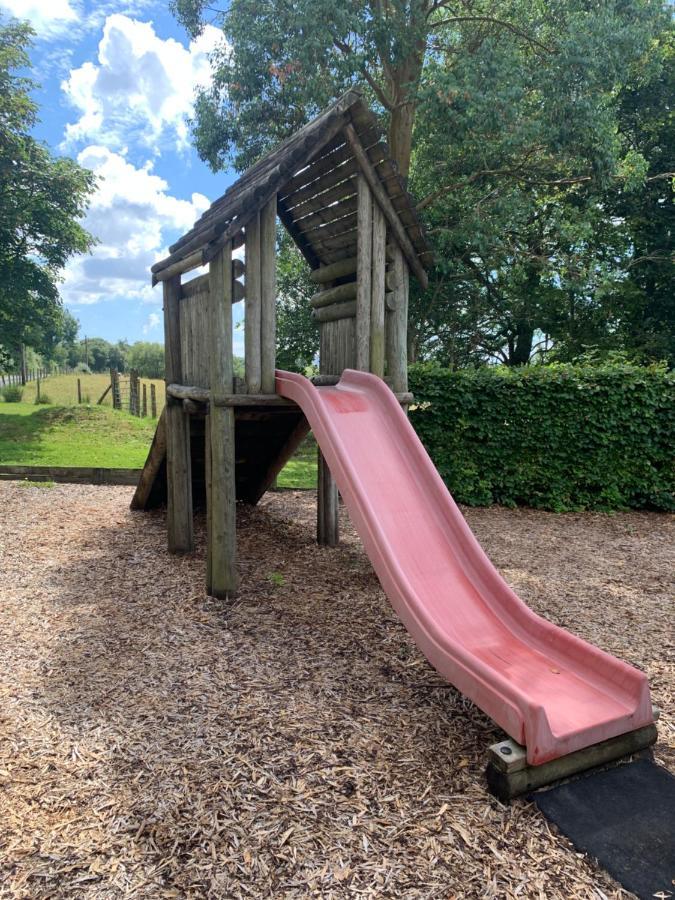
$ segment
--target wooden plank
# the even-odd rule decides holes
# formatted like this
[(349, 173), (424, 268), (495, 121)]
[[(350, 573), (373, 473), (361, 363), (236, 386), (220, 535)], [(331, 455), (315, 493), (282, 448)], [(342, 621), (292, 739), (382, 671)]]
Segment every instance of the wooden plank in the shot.
[(372, 240), (373, 230), (372, 195), (367, 179), (361, 174), (358, 179), (358, 231), (357, 256), (356, 338), (356, 368), (363, 371), (369, 371), (370, 359), (370, 338), (372, 279)]
[(224, 407), (296, 407), (295, 402), (276, 394), (232, 394), (228, 395), (222, 395), (214, 400), (215, 406)]
[(502, 741), (490, 747), (486, 774), (489, 790), (505, 803), (521, 795), (595, 767), (609, 763), (646, 749), (655, 743), (658, 735), (656, 725), (652, 724), (580, 750), (538, 766), (528, 766), (526, 759), (526, 749), (512, 740)]
[(262, 300), (260, 218), (257, 214), (249, 224), (246, 231), (246, 255), (247, 277), (245, 304), (245, 375), (248, 393), (257, 393), (261, 392), (261, 306)]
[(163, 410), (158, 422), (148, 455), (137, 484), (131, 503), (131, 509), (144, 509), (161, 465), (166, 455), (166, 425), (165, 410)]
[(171, 383), (166, 386), (166, 395), (180, 400), (189, 399), (197, 402), (206, 403), (210, 400), (211, 392), (208, 388)]
[(339, 506), (337, 486), (321, 451), (317, 447), (318, 461), (317, 516), (317, 541), (320, 546), (336, 547), (339, 542)]
[(349, 124), (345, 126), (345, 133), (351, 146), (355, 156), (377, 202), (380, 206), (394, 235), (404, 254), (409, 265), (424, 290), (428, 285), (428, 277), (418, 258), (406, 231), (375, 171), (363, 148), (353, 125)]
[(0, 465), (0, 480), (7, 481), (25, 481), (85, 484), (136, 485), (143, 472), (140, 468), (72, 467), (26, 466)]
[(207, 498), (207, 515), (209, 520), (210, 570), (208, 577), (211, 595), (220, 599), (235, 595), (238, 582), (236, 567), (236, 499), (235, 476), (235, 426), (233, 409), (215, 406), (215, 400), (233, 391), (232, 309), (232, 247), (228, 244), (210, 264), (211, 285), (210, 290), (210, 371), (211, 399), (209, 413), (210, 455), (210, 472), (211, 488)]
[(341, 301), (355, 299), (357, 295), (357, 284), (355, 281), (325, 289), (315, 294), (310, 299), (310, 308), (317, 309)]
[(352, 318), (356, 317), (358, 323), (357, 304), (358, 300), (349, 300), (312, 310), (311, 316), (314, 321), (323, 323), (335, 321), (341, 319)]
[(276, 196), (269, 200), (260, 213), (261, 327), (261, 392), (270, 394), (275, 392), (276, 333)]
[(386, 264), (386, 220), (378, 204), (373, 202), (373, 221), (372, 276), (371, 318), (370, 341), (370, 371), (381, 378), (384, 376), (385, 360), (385, 286)]
[[(180, 405), (172, 404), (167, 396), (165, 410), (167, 477), (167, 517), (168, 547), (170, 553), (191, 552), (194, 548), (189, 423), (189, 419)], [(181, 383), (182, 375), (180, 329), (180, 275), (163, 281), (164, 301), (165, 357), (165, 377), (167, 386), (173, 382)]]
[(153, 272), (152, 282), (153, 286), (159, 282), (164, 282), (201, 266), (204, 265), (204, 252), (200, 249), (185, 257), (180, 258), (174, 261), (157, 271)]
[(387, 373), (390, 379), (392, 389), (396, 392), (407, 392), (408, 386), (407, 344), (409, 278), (407, 265), (402, 252), (397, 246), (395, 250), (393, 268), (396, 284), (393, 295), (394, 299), (393, 310), (387, 314), (386, 329), (386, 345)]
[(192, 297), (199, 293), (208, 291), (209, 287), (209, 274), (206, 273), (181, 284), (181, 299), (187, 299)]
[[(317, 207), (315, 202), (320, 202), (324, 208), (335, 201), (354, 195), (356, 192), (356, 164), (354, 161), (354, 172), (348, 175), (343, 175), (338, 181), (336, 175), (333, 179), (336, 183), (312, 197), (300, 202), (292, 207), (291, 211), (294, 218), (298, 219)], [(293, 199), (288, 197), (289, 201)]]
[(316, 268), (310, 274), (310, 280), (314, 283), (321, 284), (354, 274), (357, 272), (357, 257), (351, 257), (334, 263)]

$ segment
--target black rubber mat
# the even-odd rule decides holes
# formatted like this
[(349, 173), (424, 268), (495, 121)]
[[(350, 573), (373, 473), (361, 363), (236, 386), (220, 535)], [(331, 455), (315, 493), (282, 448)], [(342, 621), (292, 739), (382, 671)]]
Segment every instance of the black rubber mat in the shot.
[(584, 777), (540, 793), (533, 794), (531, 798), (543, 813), (580, 850), (595, 858), (603, 868), (627, 889), (641, 898), (651, 898), (660, 891), (666, 897), (675, 896), (675, 776), (650, 760), (638, 760), (631, 763)]

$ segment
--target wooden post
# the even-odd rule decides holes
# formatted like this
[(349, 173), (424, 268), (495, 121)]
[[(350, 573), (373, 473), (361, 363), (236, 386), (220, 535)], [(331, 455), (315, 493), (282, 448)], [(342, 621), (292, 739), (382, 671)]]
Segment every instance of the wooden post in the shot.
[(147, 403), (147, 384), (144, 382), (142, 385), (142, 417), (147, 417), (147, 412), (148, 408)]
[(37, 378), (36, 391), (36, 402), (39, 403), (41, 398), (40, 393), (40, 378), (39, 374)]
[(394, 304), (394, 309), (387, 313), (386, 336), (387, 373), (391, 380), (391, 388), (396, 393), (403, 393), (408, 392), (407, 341), (408, 303), (409, 279), (408, 268), (403, 253), (396, 243), (393, 252), (393, 270), (395, 283), (393, 300)]
[(77, 392), (78, 404), (82, 404), (81, 380), (78, 376), (77, 381)]
[[(207, 590), (213, 597), (222, 598), (235, 595), (237, 587), (236, 551), (235, 427), (234, 408), (216, 405), (219, 399), (233, 391), (232, 306), (232, 246), (230, 241), (210, 263), (209, 326), (211, 344), (209, 352), (211, 394), (208, 416), (210, 449), (208, 479), (210, 483), (208, 498), (209, 547), (207, 573)], [(260, 347), (258, 326), (258, 352)], [(249, 294), (247, 285), (247, 303)]]
[(261, 391), (265, 394), (273, 394), (275, 390), (276, 326), (276, 195), (263, 208), (260, 213), (260, 222), (259, 241), (260, 245), (261, 325)]
[(386, 264), (386, 220), (377, 203), (373, 201), (372, 206), (373, 219), (372, 252), (372, 288), (371, 311), (370, 358), (370, 371), (380, 377), (384, 377), (385, 352), (385, 286)]
[(245, 376), (248, 393), (261, 393), (261, 278), (260, 253), (261, 249), (260, 232), (260, 216), (255, 216), (246, 228), (246, 280), (245, 305)]
[(150, 389), (151, 401), (151, 415), (153, 419), (157, 419), (157, 412), (156, 389), (155, 384), (151, 383)]
[(339, 544), (339, 511), (337, 486), (331, 474), (323, 455), (319, 448), (318, 453), (318, 485), (317, 508), (317, 541), (319, 545), (334, 547)]
[(372, 211), (372, 200), (369, 186), (364, 176), (359, 173), (358, 180), (357, 235), (357, 268), (356, 329), (356, 368), (363, 371), (368, 371), (370, 366), (370, 339), (372, 280), (372, 236), (373, 232)]
[[(167, 395), (166, 412), (167, 507), (168, 548), (171, 553), (190, 552), (194, 549), (190, 447), (190, 428), (189, 417), (183, 410), (182, 403), (173, 401)], [(165, 383), (181, 383), (182, 377), (179, 316), (180, 274), (163, 281), (164, 303), (165, 357)]]

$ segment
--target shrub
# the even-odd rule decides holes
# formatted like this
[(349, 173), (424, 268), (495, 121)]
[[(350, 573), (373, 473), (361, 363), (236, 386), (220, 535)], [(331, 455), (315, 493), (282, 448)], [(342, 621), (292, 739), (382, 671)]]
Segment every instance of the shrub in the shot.
[(91, 374), (91, 369), (86, 363), (80, 362), (75, 367), (74, 372), (77, 374)]
[(410, 412), (411, 421), (456, 500), (469, 505), (524, 505), (558, 511), (586, 509), (605, 510), (632, 508), (675, 509), (675, 469), (671, 460), (675, 442), (675, 375), (660, 367), (644, 367), (614, 363), (600, 366), (580, 365), (539, 366), (516, 369), (493, 367), (452, 372), (429, 364), (411, 366), (409, 383), (417, 404)]
[(22, 401), (24, 389), (23, 386), (17, 385), (9, 385), (2, 388), (1, 391), (2, 396), (5, 402), (10, 403), (17, 403)]
[(38, 405), (42, 404), (44, 405), (51, 404), (52, 401), (48, 395), (42, 392), (38, 398), (36, 395), (35, 404)]

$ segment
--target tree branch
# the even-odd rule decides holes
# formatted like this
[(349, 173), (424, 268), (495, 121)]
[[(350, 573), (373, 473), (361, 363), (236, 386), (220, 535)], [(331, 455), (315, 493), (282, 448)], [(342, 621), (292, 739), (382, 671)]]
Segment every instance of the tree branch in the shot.
[(454, 16), (436, 21), (430, 24), (430, 28), (435, 29), (451, 24), (455, 24), (471, 22), (477, 23), (492, 24), (506, 29), (525, 40), (529, 43), (548, 53), (552, 54), (558, 51), (554, 48), (546, 45), (512, 23), (490, 16)]

